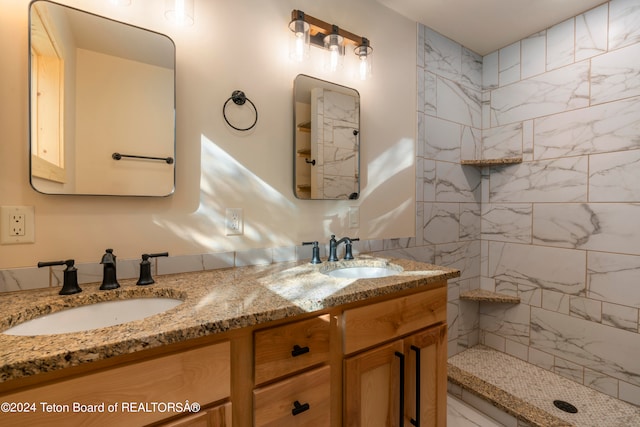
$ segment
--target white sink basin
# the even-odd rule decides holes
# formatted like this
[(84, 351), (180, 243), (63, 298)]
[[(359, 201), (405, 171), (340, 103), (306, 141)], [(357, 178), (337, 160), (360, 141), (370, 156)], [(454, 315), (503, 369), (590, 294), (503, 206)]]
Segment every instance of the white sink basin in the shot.
[(24, 336), (47, 335), (84, 331), (121, 324), (141, 319), (164, 312), (183, 303), (181, 299), (154, 297), (156, 298), (138, 298), (103, 302), (76, 307), (45, 315), (20, 324), (4, 331), (2, 334)]
[(358, 279), (365, 278), (378, 278), (392, 276), (399, 274), (402, 271), (391, 267), (359, 266), (354, 266), (352, 267), (344, 267), (331, 270), (325, 273), (330, 276), (336, 278)]

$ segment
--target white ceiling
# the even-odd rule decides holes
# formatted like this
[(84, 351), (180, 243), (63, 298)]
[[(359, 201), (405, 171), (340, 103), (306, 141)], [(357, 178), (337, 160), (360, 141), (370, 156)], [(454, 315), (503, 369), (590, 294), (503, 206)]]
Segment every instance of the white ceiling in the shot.
[(606, 0), (377, 0), (382, 4), (399, 13), (430, 28), (481, 55), (485, 55), (586, 11), (606, 2)]

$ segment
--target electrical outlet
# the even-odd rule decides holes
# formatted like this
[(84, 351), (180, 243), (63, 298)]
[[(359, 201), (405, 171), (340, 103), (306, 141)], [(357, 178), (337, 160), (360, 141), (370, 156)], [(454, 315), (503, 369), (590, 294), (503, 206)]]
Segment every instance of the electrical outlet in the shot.
[(226, 219), (225, 223), (226, 233), (227, 236), (236, 235), (243, 235), (243, 208), (226, 208)]
[(0, 244), (7, 244), (30, 243), (35, 242), (35, 234), (34, 225), (35, 221), (34, 208), (31, 206), (2, 206), (0, 209)]
[(25, 236), (25, 215), (22, 213), (15, 213), (10, 215), (10, 219), (9, 236), (13, 237)]

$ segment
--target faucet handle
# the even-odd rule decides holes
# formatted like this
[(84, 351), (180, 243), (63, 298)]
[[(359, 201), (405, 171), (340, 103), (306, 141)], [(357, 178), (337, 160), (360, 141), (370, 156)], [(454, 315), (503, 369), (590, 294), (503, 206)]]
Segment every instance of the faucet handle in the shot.
[(346, 242), (345, 243), (345, 254), (344, 259), (347, 260), (353, 260), (354, 258), (352, 252), (352, 242), (361, 240), (358, 238), (347, 238)]
[(78, 284), (77, 277), (77, 269), (74, 264), (76, 260), (70, 259), (62, 261), (42, 262), (37, 263), (38, 268), (49, 266), (66, 265), (64, 272), (63, 281), (63, 288), (59, 291), (59, 295), (70, 295), (78, 293), (82, 291)]
[(322, 262), (319, 255), (319, 250), (318, 241), (312, 241), (310, 242), (302, 242), (303, 245), (313, 245), (312, 250), (312, 257), (310, 263), (313, 264), (321, 264)]
[(149, 285), (155, 283), (155, 281), (152, 277), (151, 270), (151, 264), (148, 258), (162, 257), (169, 256), (168, 252), (162, 252), (164, 253), (146, 254), (141, 254), (142, 260), (140, 264), (140, 272), (139, 279), (136, 284), (139, 285)]

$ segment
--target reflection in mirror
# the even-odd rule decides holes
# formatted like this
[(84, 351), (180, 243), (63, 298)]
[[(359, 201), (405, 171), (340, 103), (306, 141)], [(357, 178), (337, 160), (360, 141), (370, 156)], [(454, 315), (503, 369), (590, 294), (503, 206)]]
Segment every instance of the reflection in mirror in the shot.
[(360, 97), (356, 90), (304, 75), (298, 75), (294, 82), (294, 192), (296, 197), (302, 199), (358, 199), (360, 190), (359, 169)]
[[(118, 195), (137, 196), (166, 196), (173, 193), (175, 178), (175, 46), (167, 36), (45, 0), (35, 0), (30, 6), (30, 168), (31, 185), (39, 192), (51, 194)], [(121, 153), (121, 159), (117, 161), (113, 153)]]

